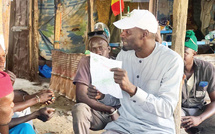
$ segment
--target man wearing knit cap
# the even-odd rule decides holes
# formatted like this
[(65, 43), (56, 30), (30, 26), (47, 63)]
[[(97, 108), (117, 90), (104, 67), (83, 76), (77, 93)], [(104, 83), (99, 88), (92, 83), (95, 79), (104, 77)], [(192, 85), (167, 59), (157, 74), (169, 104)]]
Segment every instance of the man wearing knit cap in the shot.
[[(7, 73), (0, 71), (0, 134), (20, 134), (35, 134), (35, 133), (31, 126), (27, 124), (23, 124), (25, 123), (16, 126), (9, 130), (9, 128), (10, 124), (9, 124), (14, 113), (13, 111), (14, 105), (13, 101), (14, 97), (14, 94), (12, 85), (10, 77)], [(10, 131), (13, 130), (16, 129), (16, 131)]]
[(14, 107), (13, 98), (14, 96), (13, 89), (9, 75), (4, 72), (0, 71), (0, 133), (5, 134), (7, 134), (9, 129), (8, 127), (8, 123), (9, 123), (13, 114), (13, 105)]
[(179, 90), (180, 84), (183, 74), (183, 60), (177, 53), (166, 47), (154, 41), (155, 40), (158, 24), (154, 15), (147, 10), (134, 10), (123, 19), (113, 23), (117, 28), (122, 29), (121, 38), (123, 43), (123, 47), (116, 59), (122, 61), (122, 69), (116, 68), (111, 69), (114, 74), (115, 83), (119, 84), (120, 88), (122, 89), (123, 97), (120, 101), (121, 107), (113, 113), (119, 118), (107, 124), (105, 128), (107, 131), (103, 134), (125, 134), (129, 133), (134, 134), (175, 134), (175, 127), (173, 113), (179, 99)]
[[(197, 42), (197, 38), (195, 37), (195, 33), (190, 30), (186, 32), (185, 44), (184, 61), (184, 73), (186, 76), (182, 90), (182, 125), (188, 133), (193, 134), (197, 133), (210, 134), (215, 133), (215, 78), (215, 68), (211, 63), (201, 60), (194, 58), (194, 57), (197, 53), (198, 47)], [(205, 100), (206, 92), (210, 95), (209, 96), (211, 102), (207, 104)]]
[[(75, 78), (74, 78), (73, 82), (76, 86), (76, 99), (78, 103), (74, 106), (72, 110), (73, 122), (73, 129), (75, 134), (89, 134), (89, 130), (100, 130), (104, 128), (108, 122), (112, 121), (116, 115), (112, 114), (119, 105), (119, 100), (115, 99), (112, 99), (113, 97), (109, 95), (104, 95), (99, 92), (95, 91), (93, 86), (91, 85), (90, 64), (90, 56), (85, 56), (80, 60), (76, 74)], [(107, 58), (109, 58), (110, 48), (109, 44), (110, 36), (109, 30), (108, 27), (103, 23), (99, 22), (97, 23), (96, 23), (94, 27), (94, 31), (88, 33), (88, 42), (89, 50), (94, 53), (98, 54)], [(94, 97), (95, 94), (99, 96)]]

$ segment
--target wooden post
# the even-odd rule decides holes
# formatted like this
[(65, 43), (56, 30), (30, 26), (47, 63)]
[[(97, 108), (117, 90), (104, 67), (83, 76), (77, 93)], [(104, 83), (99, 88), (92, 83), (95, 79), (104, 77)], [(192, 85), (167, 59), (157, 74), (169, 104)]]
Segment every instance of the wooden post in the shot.
[(149, 10), (152, 14), (153, 12), (153, 4), (154, 0), (149, 0)]
[(4, 39), (4, 43), (6, 50), (6, 52), (8, 52), (8, 48), (9, 42), (8, 44), (9, 40), (9, 33), (10, 19), (10, 13), (11, 1), (9, 0), (3, 0), (3, 12), (2, 16), (3, 22), (3, 29)]
[[(90, 30), (94, 29), (94, 22), (93, 13), (94, 5), (93, 7), (94, 3), (94, 0), (87, 0), (88, 8), (88, 31), (86, 32), (92, 31)], [(88, 48), (87, 43), (84, 44), (86, 44), (85, 47), (86, 51)], [(86, 43), (87, 41), (87, 35), (86, 37)]]
[(55, 0), (56, 11), (55, 14), (55, 23), (54, 38), (54, 49), (60, 49), (59, 43), (60, 39), (60, 35), (61, 25), (61, 10), (60, 12), (61, 4), (61, 0)]
[[(188, 4), (188, 0), (174, 0), (173, 9), (173, 25), (172, 42), (172, 46), (171, 46), (173, 50), (177, 52), (183, 59), (184, 55), (184, 46), (185, 38), (186, 28), (187, 16)], [(181, 115), (181, 102), (182, 84), (180, 88), (179, 100), (178, 104), (174, 112), (175, 125), (176, 129), (176, 134), (180, 134)]]
[[(6, 54), (8, 53), (9, 45), (9, 34), (10, 18), (11, 2), (10, 0), (0, 0), (0, 44), (4, 46)], [(6, 70), (8, 66), (8, 55), (6, 58)]]
[(3, 13), (3, 2), (4, 1), (0, 0), (0, 43), (1, 45), (5, 45), (4, 42), (3, 28), (3, 18), (2, 20), (3, 16), (2, 17)]
[(39, 40), (38, 25), (39, 14), (38, 5), (38, 0), (34, 0), (34, 10), (33, 25), (33, 45), (32, 50), (33, 48), (32, 53), (33, 53), (32, 58), (32, 67), (31, 72), (33, 80), (38, 80), (38, 76), (39, 72), (38, 73), (39, 68), (38, 70), (39, 62)]
[(149, 0), (149, 11), (154, 14), (157, 19), (157, 17), (158, 3), (158, 1), (160, 0)]
[(28, 22), (29, 32), (29, 37), (28, 41), (29, 49), (29, 68), (31, 71), (32, 67), (32, 0), (29, 0), (28, 3), (29, 4), (28, 7), (29, 8), (28, 13), (29, 18)]
[(93, 13), (94, 5), (93, 7), (94, 3), (94, 0), (87, 0), (88, 6), (88, 31), (91, 31), (94, 27), (94, 22)]
[(0, 0), (0, 42), (4, 47), (6, 51), (6, 53), (8, 52), (9, 38), (9, 31), (10, 17), (10, 13), (11, 1), (9, 0)]

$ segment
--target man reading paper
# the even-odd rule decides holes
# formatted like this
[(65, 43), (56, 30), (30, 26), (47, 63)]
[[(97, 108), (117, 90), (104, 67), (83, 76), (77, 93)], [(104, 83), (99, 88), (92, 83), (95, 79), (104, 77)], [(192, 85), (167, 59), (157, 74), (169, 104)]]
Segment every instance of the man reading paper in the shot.
[[(94, 130), (100, 130), (104, 128), (108, 122), (112, 121), (116, 112), (114, 112), (116, 107), (119, 107), (119, 100), (117, 99), (110, 99), (114, 97), (108, 95), (104, 95), (99, 92), (95, 90), (93, 90), (95, 87), (91, 85), (92, 82), (90, 74), (90, 58), (91, 57), (87, 56), (81, 59), (79, 63), (78, 68), (76, 75), (74, 79), (74, 83), (76, 86), (76, 98), (78, 103), (74, 106), (72, 111), (73, 121), (73, 125), (74, 133), (77, 134), (89, 134), (89, 129)], [(105, 24), (101, 23), (97, 23), (96, 25), (95, 23), (95, 31), (88, 33), (88, 42), (89, 50), (92, 52), (105, 57), (109, 58), (110, 48), (109, 44), (109, 39), (110, 35), (109, 30)], [(90, 96), (94, 96), (94, 94), (98, 94), (98, 98), (93, 98)], [(114, 102), (111, 101), (114, 100)]]
[(183, 74), (183, 60), (177, 53), (166, 47), (160, 44), (155, 42), (155, 40), (158, 24), (154, 15), (147, 10), (133, 10), (128, 16), (114, 23), (117, 28), (122, 29), (121, 37), (123, 44), (123, 50), (117, 55), (117, 60), (122, 61), (122, 69), (116, 68), (111, 69), (114, 73), (114, 79), (123, 91), (123, 97), (120, 101), (121, 106), (118, 111), (120, 115), (118, 119), (108, 123), (105, 128), (107, 131), (103, 134), (129, 134), (127, 133), (136, 134), (175, 134), (175, 127), (173, 113), (179, 99), (179, 89)]

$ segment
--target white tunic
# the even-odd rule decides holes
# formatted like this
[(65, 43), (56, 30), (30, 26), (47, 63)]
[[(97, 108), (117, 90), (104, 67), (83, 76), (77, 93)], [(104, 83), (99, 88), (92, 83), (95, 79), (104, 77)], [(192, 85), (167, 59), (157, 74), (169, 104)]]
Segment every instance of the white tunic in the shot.
[(125, 133), (140, 134), (146, 133), (153, 134), (168, 134), (175, 134), (175, 126), (173, 117), (173, 113), (179, 99), (179, 89), (183, 74), (183, 69), (184, 67), (182, 58), (177, 53), (166, 47), (157, 43), (154, 50), (148, 57), (144, 58), (137, 58), (134, 50), (128, 51), (122, 51), (118, 54), (117, 59), (123, 62), (123, 68), (127, 71), (129, 79), (134, 85), (138, 87), (136, 94), (132, 97), (129, 96), (129, 94), (123, 91), (123, 98), (120, 100), (121, 106), (119, 110), (120, 116), (116, 121), (111, 122), (107, 125), (105, 129), (109, 130), (114, 130), (121, 131)]
[[(18, 118), (31, 114), (31, 111), (29, 106), (28, 108), (27, 108), (22, 111), (18, 112), (14, 112), (14, 116), (13, 114), (12, 118)], [(29, 121), (25, 123), (29, 123), (33, 128), (33, 121), (31, 120), (30, 119)]]

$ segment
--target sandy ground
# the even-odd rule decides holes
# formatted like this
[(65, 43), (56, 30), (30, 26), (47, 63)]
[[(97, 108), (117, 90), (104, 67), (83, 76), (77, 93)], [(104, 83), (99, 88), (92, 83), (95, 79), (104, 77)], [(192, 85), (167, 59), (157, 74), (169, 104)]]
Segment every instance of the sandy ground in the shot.
[[(52, 104), (47, 107), (51, 107), (55, 109), (55, 112), (53, 118), (46, 122), (45, 123), (37, 119), (34, 119), (33, 122), (35, 127), (38, 134), (74, 134), (73, 129), (72, 120), (73, 122), (72, 114), (71, 112), (73, 105), (76, 103), (70, 100), (69, 100), (63, 96), (62, 96), (57, 93), (55, 93), (56, 97), (55, 103)], [(48, 89), (49, 85), (49, 79), (47, 79), (41, 78), (41, 83), (30, 82), (27, 80), (17, 78), (17, 79), (14, 85), (14, 89), (22, 89), (30, 94), (37, 92), (42, 89)], [(44, 107), (45, 106), (37, 105), (32, 107), (31, 106), (31, 111)], [(103, 130), (99, 131), (90, 131), (90, 134), (99, 134), (103, 132)], [(185, 134), (185, 133), (182, 129), (181, 134)]]
[[(73, 105), (76, 103), (72, 101), (63, 96), (62, 96), (57, 93), (55, 93), (56, 99), (54, 103), (48, 106), (54, 108), (55, 110), (54, 116), (48, 121), (47, 122), (43, 122), (37, 119), (34, 119), (33, 122), (35, 127), (38, 134), (74, 134), (73, 129), (72, 120), (73, 122), (72, 114), (71, 112)], [(40, 90), (44, 89), (48, 89), (49, 85), (49, 79), (47, 79), (41, 78), (42, 83), (29, 82), (28, 80), (22, 79), (17, 78), (15, 83), (14, 85), (14, 89), (22, 89), (30, 94), (32, 94), (37, 92)], [(35, 110), (43, 107), (45, 107), (40, 105), (36, 105), (32, 107), (31, 106), (31, 111), (35, 111)], [(90, 134), (98, 134), (102, 133), (102, 131), (91, 131)]]

